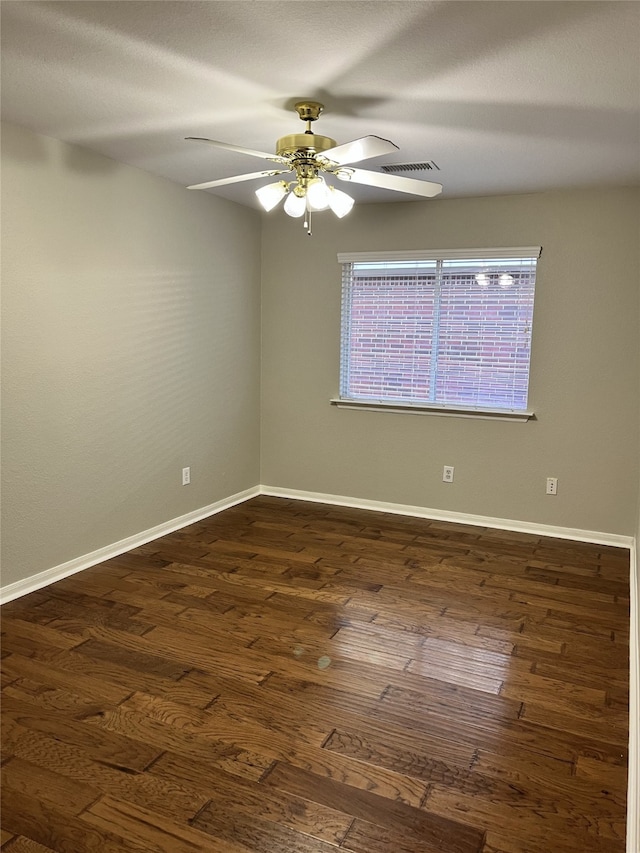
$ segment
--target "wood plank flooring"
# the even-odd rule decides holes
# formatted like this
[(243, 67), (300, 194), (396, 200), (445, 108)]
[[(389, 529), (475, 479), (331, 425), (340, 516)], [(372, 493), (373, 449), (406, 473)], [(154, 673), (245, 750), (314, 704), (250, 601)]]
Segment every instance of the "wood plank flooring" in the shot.
[(3, 606), (2, 613), (2, 851), (8, 853), (195, 853), (328, 853), (340, 849), (354, 853), (620, 853), (624, 852), (628, 722), (628, 552), (618, 549), (262, 496)]

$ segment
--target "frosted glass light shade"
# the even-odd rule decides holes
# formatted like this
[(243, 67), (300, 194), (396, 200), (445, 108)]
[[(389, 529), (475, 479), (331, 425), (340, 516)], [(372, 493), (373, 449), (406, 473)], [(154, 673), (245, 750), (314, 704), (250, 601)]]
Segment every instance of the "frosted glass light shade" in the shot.
[(309, 210), (314, 211), (326, 210), (329, 206), (329, 189), (323, 178), (317, 178), (310, 183), (307, 190), (307, 202)]
[(350, 212), (354, 204), (354, 199), (350, 196), (342, 191), (336, 189), (336, 188), (332, 186), (328, 188), (329, 192), (328, 195), (329, 197), (328, 202), (329, 206), (336, 216), (342, 218)]
[(285, 212), (290, 216), (297, 218), (303, 216), (306, 211), (306, 198), (298, 196), (293, 192), (290, 192), (285, 201), (284, 208)]
[(488, 287), (489, 283), (489, 278), (487, 274), (483, 273), (475, 274), (475, 279), (477, 283), (480, 287)]
[(514, 280), (512, 275), (506, 274), (500, 275), (499, 279), (499, 283), (501, 287), (506, 289), (512, 285)]
[(283, 181), (279, 181), (259, 188), (255, 192), (262, 207), (267, 211), (272, 210), (281, 200), (287, 194), (287, 184)]

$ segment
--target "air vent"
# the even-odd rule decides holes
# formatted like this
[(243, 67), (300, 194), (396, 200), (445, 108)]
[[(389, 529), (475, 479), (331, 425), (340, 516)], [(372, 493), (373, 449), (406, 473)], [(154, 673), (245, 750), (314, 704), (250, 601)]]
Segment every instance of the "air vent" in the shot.
[(433, 161), (426, 162), (401, 164), (393, 164), (383, 165), (380, 167), (382, 171), (386, 173), (407, 172), (435, 170), (440, 170), (440, 167)]

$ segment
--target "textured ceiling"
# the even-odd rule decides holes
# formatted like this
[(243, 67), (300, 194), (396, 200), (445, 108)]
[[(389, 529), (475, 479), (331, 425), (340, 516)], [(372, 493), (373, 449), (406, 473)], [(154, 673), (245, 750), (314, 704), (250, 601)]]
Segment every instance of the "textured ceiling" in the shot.
[[(273, 151), (276, 138), (305, 129), (291, 108), (296, 99), (314, 98), (326, 103), (326, 112), (313, 129), (342, 143), (372, 133), (394, 141), (401, 149), (391, 156), (365, 162), (364, 168), (378, 170), (382, 164), (434, 161), (441, 171), (409, 174), (443, 183), (443, 196), (469, 196), (540, 191), (554, 188), (633, 184), (640, 180), (640, 2), (456, 2), (387, 2), (304, 0), (297, 2), (187, 1), (28, 2), (5, 0), (2, 4), (2, 118), (68, 142), (75, 142), (113, 158), (186, 185), (266, 168), (253, 158), (184, 141), (184, 136), (204, 136), (264, 151)], [(264, 180), (210, 191), (255, 207), (254, 191)], [(363, 201), (399, 201), (413, 197), (351, 185), (348, 192)]]

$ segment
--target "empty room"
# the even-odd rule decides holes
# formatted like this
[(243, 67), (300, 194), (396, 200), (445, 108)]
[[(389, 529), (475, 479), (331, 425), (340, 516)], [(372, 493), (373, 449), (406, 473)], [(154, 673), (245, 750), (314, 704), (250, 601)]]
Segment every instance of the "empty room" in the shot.
[(640, 523), (640, 2), (471, 0), (97, 0), (2, 0), (2, 318), (1, 853), (640, 853), (638, 540)]

